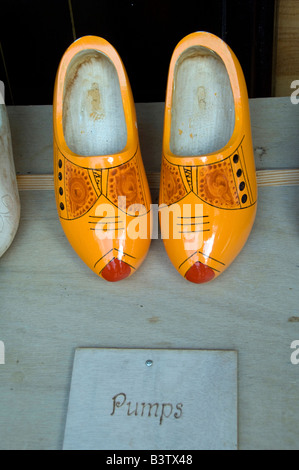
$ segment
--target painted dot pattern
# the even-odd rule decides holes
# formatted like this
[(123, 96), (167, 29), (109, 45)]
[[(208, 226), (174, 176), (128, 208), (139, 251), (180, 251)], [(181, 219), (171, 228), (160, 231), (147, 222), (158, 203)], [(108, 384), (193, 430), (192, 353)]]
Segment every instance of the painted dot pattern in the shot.
[(234, 154), (233, 161), (235, 165), (236, 176), (237, 180), (238, 188), (241, 194), (241, 200), (242, 204), (246, 204), (248, 197), (246, 193), (244, 193), (244, 192), (246, 188), (246, 184), (244, 180), (242, 179), (244, 178), (243, 171), (240, 167), (240, 159), (238, 154)]

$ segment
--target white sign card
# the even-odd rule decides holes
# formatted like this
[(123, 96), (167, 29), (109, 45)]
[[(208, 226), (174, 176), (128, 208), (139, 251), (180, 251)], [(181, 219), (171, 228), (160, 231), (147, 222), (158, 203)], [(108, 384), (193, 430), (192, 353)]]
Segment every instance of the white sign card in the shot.
[(65, 450), (237, 450), (237, 351), (142, 349), (122, 349), (78, 348), (75, 354), (63, 448)]

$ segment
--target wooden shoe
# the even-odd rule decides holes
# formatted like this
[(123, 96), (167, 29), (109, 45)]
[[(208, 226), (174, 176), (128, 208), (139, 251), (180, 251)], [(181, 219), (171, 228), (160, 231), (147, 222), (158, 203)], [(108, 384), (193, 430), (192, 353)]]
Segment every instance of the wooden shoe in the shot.
[(13, 157), (10, 128), (6, 108), (4, 104), (0, 104), (0, 257), (7, 251), (15, 237), (19, 225), (20, 215), (20, 203), (16, 177), (15, 167)]
[(104, 39), (93, 36), (86, 36), (74, 42), (66, 51), (59, 66), (55, 84), (53, 110), (54, 138), (54, 174), (57, 209), (63, 229), (71, 245), (84, 262), (97, 274), (108, 281), (118, 281), (133, 274), (145, 258), (150, 245), (150, 209), (151, 199), (140, 150), (134, 102), (128, 78), (123, 64), (116, 50)]
[[(242, 69), (236, 57), (229, 47), (219, 38), (209, 33), (197, 32), (186, 37), (176, 46), (171, 60), (166, 93), (160, 195), (160, 223), (167, 221), (165, 214), (172, 212), (173, 218), (172, 230), (164, 239), (165, 248), (171, 261), (180, 274), (189, 281), (196, 283), (208, 282), (219, 276), (232, 262), (242, 249), (251, 231), (255, 218), (257, 206), (257, 185), (251, 131), (248, 97)], [(164, 230), (161, 224), (162, 236)]]

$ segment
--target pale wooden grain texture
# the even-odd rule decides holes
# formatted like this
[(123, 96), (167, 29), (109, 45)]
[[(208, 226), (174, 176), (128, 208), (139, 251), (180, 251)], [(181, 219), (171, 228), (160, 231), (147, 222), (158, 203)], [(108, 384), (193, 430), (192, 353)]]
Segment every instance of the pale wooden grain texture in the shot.
[[(0, 260), (0, 339), (5, 343), (6, 365), (0, 365), (0, 449), (59, 449), (62, 445), (75, 347), (86, 347), (230, 349), (239, 351), (239, 443), (241, 449), (299, 449), (298, 422), (299, 367), (291, 364), (291, 342), (299, 339), (298, 306), (299, 257), (298, 186), (260, 187), (257, 219), (247, 244), (230, 268), (212, 283), (199, 286), (184, 281), (171, 265), (160, 239), (152, 241), (148, 257), (135, 275), (117, 284), (110, 284), (95, 276), (78, 258), (65, 237), (58, 219), (53, 191), (21, 191), (21, 223), (13, 244)], [(295, 125), (298, 113), (287, 99), (254, 100), (251, 117), (256, 123), (254, 130), (257, 145), (266, 150), (260, 160), (259, 169), (298, 168), (297, 131)], [(15, 130), (13, 142), (17, 167), (39, 174), (52, 172), (50, 107), (10, 108), (11, 127)], [(145, 149), (148, 171), (159, 171), (161, 130), (156, 119), (151, 119), (163, 105), (138, 105), (142, 136), (149, 132), (149, 147)]]
[(172, 106), (171, 129), (169, 146), (171, 151), (176, 155), (189, 156), (200, 155), (215, 152), (225, 146), (232, 136), (235, 124), (235, 117), (234, 100), (228, 72), (221, 58), (207, 49), (200, 47), (193, 47), (186, 50), (178, 59), (175, 66), (173, 87)]
[(290, 96), (292, 91), (290, 87), (292, 82), (299, 79), (299, 50), (298, 46), (299, 42), (299, 4), (298, 0), (279, 0), (278, 3), (277, 19), (276, 46), (276, 66), (274, 72), (274, 92), (275, 96)]
[(113, 154), (119, 152), (125, 147), (127, 139), (127, 131), (120, 87), (116, 69), (110, 59), (104, 54), (94, 51), (79, 53), (73, 58), (68, 67), (65, 78), (62, 115), (63, 127), (66, 144), (74, 152), (80, 155), (98, 155)]
[[(224, 351), (148, 349), (78, 348), (75, 354), (66, 426), (63, 446), (63, 450), (112, 450), (117, 442), (118, 450), (161, 450), (162, 445), (164, 450), (237, 450), (238, 443), (237, 432), (238, 387), (237, 382), (237, 351)], [(153, 362), (149, 368), (145, 363), (149, 360)], [(215, 387), (215, 377), (217, 377), (217, 387)]]

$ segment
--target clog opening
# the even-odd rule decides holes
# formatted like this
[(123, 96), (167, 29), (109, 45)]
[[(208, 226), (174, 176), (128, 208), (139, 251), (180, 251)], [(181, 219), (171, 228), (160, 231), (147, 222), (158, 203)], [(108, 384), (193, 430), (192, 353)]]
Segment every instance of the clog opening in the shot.
[(226, 145), (232, 136), (235, 125), (235, 111), (233, 94), (229, 76), (223, 60), (213, 51), (201, 46), (195, 46), (189, 48), (180, 55), (175, 66), (172, 99), (170, 149), (173, 154), (181, 156), (194, 156), (217, 152)]
[(67, 69), (65, 80), (63, 96), (62, 122), (65, 141), (70, 150), (76, 154), (82, 156), (108, 155), (123, 151), (127, 141), (127, 130), (121, 92), (117, 71), (111, 60), (104, 54), (95, 50), (86, 50), (75, 55)]

